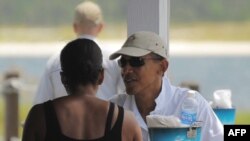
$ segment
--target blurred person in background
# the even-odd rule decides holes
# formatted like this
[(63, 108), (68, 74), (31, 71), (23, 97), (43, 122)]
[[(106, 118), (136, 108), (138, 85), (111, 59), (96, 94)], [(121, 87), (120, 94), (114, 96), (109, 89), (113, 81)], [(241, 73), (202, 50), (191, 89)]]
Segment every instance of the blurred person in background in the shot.
[[(95, 3), (91, 1), (84, 1), (78, 5), (75, 9), (75, 15), (74, 19), (73, 26), (74, 31), (78, 38), (90, 39), (91, 40), (96, 41), (96, 38), (103, 28), (104, 24), (101, 8)], [(34, 100), (34, 104), (37, 104), (63, 96), (67, 95), (66, 91), (62, 84), (60, 80), (60, 74), (61, 68), (59, 58), (59, 52), (51, 57), (48, 61), (44, 72), (41, 78)], [(124, 85), (120, 73), (120, 69), (116, 61), (111, 61), (107, 58), (104, 58), (103, 65), (104, 69), (105, 69), (104, 73), (105, 77), (104, 81), (97, 93), (97, 96), (105, 100), (118, 93), (118, 91), (124, 91)]]
[(117, 106), (112, 103), (102, 100), (96, 97), (97, 90), (102, 83), (104, 78), (104, 70), (102, 66), (102, 53), (98, 45), (94, 41), (87, 39), (77, 39), (70, 42), (62, 49), (60, 57), (61, 67), (60, 73), (62, 82), (66, 90), (68, 95), (33, 106), (29, 113), (25, 123), (22, 141), (77, 141), (81, 140), (88, 141), (86, 140), (97, 141), (142, 141), (142, 136), (140, 127), (138, 125), (132, 112), (126, 111), (121, 107)]
[[(178, 117), (180, 116), (181, 106), (187, 94), (188, 90), (189, 89), (177, 87), (171, 85), (165, 73), (167, 71), (169, 63), (167, 53), (165, 51), (165, 43), (160, 37), (160, 36), (152, 32), (142, 31), (141, 32), (137, 32), (128, 37), (121, 49), (111, 55), (109, 59), (115, 59), (119, 57), (118, 63), (121, 68), (121, 74), (123, 78), (126, 89), (126, 93), (124, 94), (116, 95), (109, 100), (121, 106), (122, 106), (126, 109), (131, 111), (135, 114), (137, 121), (140, 125), (142, 132), (144, 141), (148, 141), (149, 139), (148, 128), (146, 122), (146, 115), (162, 115), (167, 116), (174, 115)], [(223, 141), (223, 126), (206, 100), (196, 91), (196, 99), (198, 103), (198, 108), (196, 121), (202, 121), (201, 136), (201, 141)]]

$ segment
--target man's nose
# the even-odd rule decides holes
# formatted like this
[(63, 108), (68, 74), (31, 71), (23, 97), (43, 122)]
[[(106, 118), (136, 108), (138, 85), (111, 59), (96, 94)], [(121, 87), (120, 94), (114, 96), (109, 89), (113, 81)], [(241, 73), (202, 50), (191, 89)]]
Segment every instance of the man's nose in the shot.
[(133, 72), (133, 66), (132, 68), (128, 62), (122, 69), (122, 73), (123, 75), (129, 73)]

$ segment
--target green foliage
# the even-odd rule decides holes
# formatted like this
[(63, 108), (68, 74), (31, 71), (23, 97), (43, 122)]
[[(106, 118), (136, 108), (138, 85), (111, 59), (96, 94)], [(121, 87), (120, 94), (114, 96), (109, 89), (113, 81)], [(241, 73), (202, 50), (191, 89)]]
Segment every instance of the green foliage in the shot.
[(171, 4), (170, 12), (171, 16), (171, 22), (179, 22), (177, 23), (185, 22), (201, 22), (214, 21), (218, 22), (222, 21), (226, 22), (227, 21), (249, 21), (250, 19), (250, 10), (249, 5), (250, 7), (250, 1), (248, 0), (173, 0), (170, 2)]
[[(250, 0), (171, 0), (170, 13), (170, 39), (191, 40), (232, 40), (241, 41), (250, 40), (250, 7)], [(0, 41), (43, 41), (68, 40), (76, 37), (75, 36), (71, 28), (75, 6), (84, 0), (4, 0), (0, 0)], [(106, 24), (104, 30), (101, 34), (100, 37), (104, 39), (111, 38), (115, 39), (120, 38), (126, 38), (126, 14), (127, 0), (92, 0), (100, 5), (103, 11)]]
[[(18, 25), (41, 26), (54, 26), (71, 24), (73, 17), (74, 9), (76, 5), (84, 0), (1, 0), (0, 3), (0, 25)], [(196, 22), (219, 21), (250, 21), (250, 1), (248, 0), (170, 0), (170, 14), (171, 22), (178, 23)], [(126, 14), (127, 0), (93, 0), (100, 5), (104, 12), (105, 21), (108, 23), (120, 23), (126, 21)]]
[[(4, 0), (0, 2), (0, 15), (1, 19), (0, 21), (0, 25), (19, 25), (42, 26), (56, 26), (60, 25), (71, 24), (73, 18), (74, 10), (75, 6), (84, 0)], [(104, 16), (106, 20), (111, 22), (124, 20), (125, 18), (123, 14), (125, 9), (124, 0), (95, 0), (96, 3), (100, 4), (104, 12)]]
[(249, 126), (250, 122), (250, 112), (248, 111), (238, 111), (240, 112), (236, 112), (236, 119), (235, 123), (238, 124), (248, 124)]

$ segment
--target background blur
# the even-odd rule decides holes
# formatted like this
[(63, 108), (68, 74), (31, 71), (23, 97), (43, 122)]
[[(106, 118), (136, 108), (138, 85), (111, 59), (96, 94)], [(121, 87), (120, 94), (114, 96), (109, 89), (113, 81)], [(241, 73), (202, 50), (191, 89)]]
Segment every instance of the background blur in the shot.
[[(199, 85), (200, 91), (208, 101), (212, 100), (213, 92), (218, 89), (231, 89), (233, 104), (237, 109), (236, 124), (250, 124), (250, 102), (249, 104), (250, 81), (250, 0), (172, 0), (170, 8), (170, 67), (168, 71), (169, 77), (173, 84), (178, 85), (184, 82), (190, 82)], [(69, 41), (75, 38), (72, 27), (74, 8), (83, 0), (2, 0), (0, 2), (0, 91), (2, 91), (3, 79), (7, 71), (12, 70), (17, 70), (20, 74), (21, 89), (19, 97), (19, 116), (20, 122), (24, 121), (28, 112), (31, 107), (36, 88), (45, 66), (47, 59), (55, 52), (59, 50)], [(117, 49), (121, 46), (127, 35), (126, 14), (127, 0), (94, 0), (102, 7), (106, 24), (104, 30), (101, 34), (99, 39), (107, 49), (113, 51)], [(4, 98), (1, 93), (0, 102), (0, 141), (3, 137), (4, 133), (4, 124), (5, 108)], [(22, 130), (20, 125), (19, 135), (21, 136)]]
[[(248, 0), (208, 0), (210, 1), (202, 0), (171, 0), (171, 15), (170, 19), (171, 25), (171, 39), (194, 40), (241, 40), (249, 40), (250, 38), (249, 33), (250, 29), (250, 7), (249, 9), (250, 1)], [(1, 41), (43, 41), (67, 40), (74, 37), (71, 27), (71, 22), (73, 18), (73, 9), (81, 0), (42, 0), (0, 0), (0, 18), (1, 16), (0, 25), (1, 29), (0, 38)], [(126, 34), (126, 0), (94, 0), (102, 6), (106, 23), (106, 28), (101, 37), (107, 39), (124, 38)], [(14, 30), (16, 34), (12, 34)]]

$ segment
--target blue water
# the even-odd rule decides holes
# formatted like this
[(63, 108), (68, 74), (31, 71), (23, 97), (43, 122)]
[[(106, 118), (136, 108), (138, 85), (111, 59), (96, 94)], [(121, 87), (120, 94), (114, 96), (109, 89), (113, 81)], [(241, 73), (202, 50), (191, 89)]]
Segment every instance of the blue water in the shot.
[[(250, 110), (250, 101), (249, 103), (250, 95), (250, 57), (239, 57), (241, 56), (233, 57), (210, 57), (178, 57), (174, 56), (176, 57), (171, 57), (169, 67), (168, 73), (172, 83), (175, 85), (179, 85), (183, 81), (193, 81), (198, 83), (200, 87), (200, 91), (203, 96), (208, 100), (212, 100), (212, 95), (214, 90), (221, 89), (231, 89), (232, 91), (233, 104), (235, 105), (237, 109), (245, 109)], [(31, 79), (26, 77), (30, 77), (38, 80), (41, 76), (48, 58), (44, 57), (45, 58), (6, 58), (0, 57), (0, 79), (6, 71), (11, 68), (18, 68), (21, 72), (21, 76), (25, 76), (23, 79)]]
[(232, 95), (233, 103), (237, 108), (246, 109), (250, 110), (250, 101), (249, 103), (250, 95), (250, 57), (172, 57), (170, 63), (170, 68), (169, 72), (172, 82), (177, 85), (184, 81), (193, 81), (197, 82), (200, 86), (200, 90), (202, 95), (208, 100), (212, 100), (213, 91), (220, 89), (232, 89)]
[(28, 74), (35, 77), (40, 78), (44, 69), (45, 66), (48, 59), (47, 57), (41, 58), (35, 57), (37, 58), (25, 57), (21, 57), (17, 58), (9, 57), (10, 58), (4, 57), (0, 57), (0, 75), (2, 75), (7, 71), (13, 68), (16, 69), (20, 70), (23, 73)]

